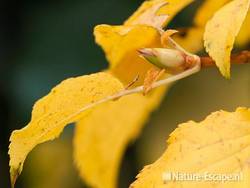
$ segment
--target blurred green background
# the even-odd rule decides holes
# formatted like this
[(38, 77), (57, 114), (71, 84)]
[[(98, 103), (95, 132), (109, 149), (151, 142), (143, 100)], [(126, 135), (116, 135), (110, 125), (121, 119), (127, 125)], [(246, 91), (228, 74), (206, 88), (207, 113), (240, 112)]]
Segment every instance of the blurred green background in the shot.
[[(22, 128), (29, 120), (32, 106), (35, 101), (49, 92), (51, 88), (66, 78), (73, 77), (99, 71), (107, 67), (107, 62), (101, 49), (95, 44), (92, 32), (94, 26), (101, 23), (114, 24), (120, 24), (141, 4), (142, 0), (122, 0), (118, 1), (112, 0), (49, 0), (38, 1), (24, 0), (2, 0), (0, 5), (2, 9), (0, 19), (0, 120), (1, 124), (0, 139), (0, 187), (9, 187), (8, 160), (8, 140), (12, 130)], [(128, 187), (140, 169), (146, 164), (151, 163), (160, 156), (166, 147), (166, 140), (169, 134), (177, 125), (190, 119), (200, 121), (211, 112), (222, 109), (231, 111), (240, 106), (250, 107), (250, 65), (232, 66), (232, 80), (223, 79), (216, 68), (209, 68), (193, 76), (180, 81), (172, 86), (160, 108), (152, 116), (141, 136), (136, 142), (130, 145), (123, 160), (119, 182), (119, 187)], [(17, 188), (49, 188), (84, 187), (79, 178), (73, 164), (71, 139), (74, 126), (68, 126), (61, 137), (53, 142), (43, 144), (37, 147), (27, 158), (23, 173), (17, 183)], [(192, 25), (192, 17), (195, 13), (195, 9), (203, 1), (196, 1), (192, 5), (186, 8), (183, 13), (179, 14), (169, 27), (174, 28)]]

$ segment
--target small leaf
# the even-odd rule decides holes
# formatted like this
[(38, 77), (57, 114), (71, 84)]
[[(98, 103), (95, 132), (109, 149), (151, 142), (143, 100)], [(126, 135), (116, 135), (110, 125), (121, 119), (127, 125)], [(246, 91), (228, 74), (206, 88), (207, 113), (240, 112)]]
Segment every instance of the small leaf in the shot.
[(33, 108), (31, 120), (27, 126), (20, 130), (13, 131), (10, 138), (11, 143), (9, 147), (10, 163), (9, 162), (12, 185), (14, 185), (17, 176), (21, 173), (25, 159), (29, 152), (38, 144), (54, 139), (59, 136), (65, 126), (70, 123), (74, 122), (81, 117), (83, 112), (92, 107), (98, 101), (106, 97), (114, 94), (123, 89), (123, 85), (116, 79), (107, 73), (99, 73), (95, 74), (68, 79), (64, 81), (53, 89), (49, 94), (38, 101)]
[(232, 49), (234, 44), (235, 38), (239, 32), (242, 24), (247, 14), (249, 8), (250, 0), (233, 0), (215, 13), (214, 17), (207, 23), (205, 31), (204, 38), (205, 43), (204, 43), (206, 50), (216, 63), (222, 75), (229, 79), (230, 76), (230, 57)]
[[(173, 132), (172, 132), (168, 141), (168, 146), (165, 152), (157, 161), (150, 165), (145, 167), (137, 177), (137, 179), (131, 186), (131, 188), (150, 188), (155, 187), (159, 188), (164, 187), (178, 188), (176, 187), (191, 188), (195, 188), (199, 187), (204, 188), (220, 187), (235, 188), (237, 187), (242, 188), (250, 187), (249, 181), (250, 171), (250, 109), (243, 108), (239, 108), (234, 112), (221, 111), (213, 113), (204, 120), (198, 123), (191, 121), (182, 124)], [(171, 179), (167, 181), (163, 179), (164, 173), (181, 173), (200, 174), (204, 173), (219, 174), (225, 174), (242, 173), (242, 180), (233, 182), (228, 181), (224, 182), (220, 181), (175, 181)]]
[(165, 69), (151, 68), (153, 69), (149, 69), (145, 78), (143, 86), (143, 94), (145, 95), (152, 89), (152, 85), (158, 80), (162, 77), (166, 70)]

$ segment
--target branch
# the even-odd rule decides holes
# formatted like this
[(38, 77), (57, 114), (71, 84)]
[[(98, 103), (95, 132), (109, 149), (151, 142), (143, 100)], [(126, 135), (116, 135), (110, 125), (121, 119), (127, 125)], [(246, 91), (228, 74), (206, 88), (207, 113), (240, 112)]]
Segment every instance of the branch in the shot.
[[(175, 82), (176, 81), (189, 76), (196, 73), (200, 71), (200, 68), (210, 67), (211, 66), (215, 66), (215, 62), (209, 57), (200, 57), (200, 63), (195, 63), (197, 60), (196, 56), (191, 56), (189, 57), (194, 57), (188, 60), (192, 60), (194, 66), (180, 73), (155, 82), (152, 85), (152, 89), (160, 86)], [(145, 90), (143, 86), (139, 86), (131, 89), (128, 89), (130, 85), (128, 87), (114, 95), (110, 96), (107, 97), (101, 100), (96, 102), (97, 103), (90, 104), (79, 110), (76, 114), (76, 115), (89, 108), (94, 106), (111, 100), (115, 100), (127, 95), (130, 95), (136, 93), (141, 93)], [(235, 64), (241, 64), (250, 63), (250, 51), (242, 51), (242, 52), (235, 54), (234, 53), (231, 57), (231, 62)], [(134, 78), (136, 79), (131, 83), (133, 84), (138, 78)]]
[[(231, 59), (231, 63), (234, 64), (243, 64), (250, 63), (250, 51), (244, 51), (234, 54), (232, 54)], [(215, 66), (215, 64), (214, 60), (210, 57), (200, 57), (201, 63), (201, 67), (204, 68), (208, 67)]]
[[(215, 62), (209, 57), (200, 57), (200, 63), (195, 63), (194, 66), (180, 73), (155, 82), (152, 85), (152, 89), (164, 85), (169, 84), (181, 79), (189, 76), (198, 72), (199, 72), (201, 67), (207, 67), (214, 66)], [(139, 86), (131, 89), (127, 89), (132, 85), (129, 85), (128, 87), (114, 95), (110, 96), (109, 96), (94, 103), (88, 105), (82, 108), (74, 114), (72, 114), (69, 118), (68, 116), (69, 119), (81, 113), (87, 109), (88, 109), (99, 104), (112, 100), (116, 100), (123, 96), (130, 95), (136, 93), (142, 93), (144, 89), (144, 87), (143, 86)], [(242, 52), (232, 55), (231, 58), (232, 63), (239, 64), (241, 64), (250, 63), (250, 51), (242, 51)], [(197, 59), (195, 58), (194, 59), (190, 59), (195, 62)], [(136, 79), (131, 83), (133, 84), (138, 78), (134, 78)]]

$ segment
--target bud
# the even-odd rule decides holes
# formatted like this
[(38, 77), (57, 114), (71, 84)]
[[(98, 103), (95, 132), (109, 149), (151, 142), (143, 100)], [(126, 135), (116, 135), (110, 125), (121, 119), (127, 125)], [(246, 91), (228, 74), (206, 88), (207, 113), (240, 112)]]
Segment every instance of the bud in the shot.
[(140, 55), (150, 62), (151, 63), (160, 68), (170, 69), (171, 70), (182, 67), (185, 63), (185, 55), (181, 52), (177, 50), (173, 49), (159, 48), (144, 48), (139, 50)]

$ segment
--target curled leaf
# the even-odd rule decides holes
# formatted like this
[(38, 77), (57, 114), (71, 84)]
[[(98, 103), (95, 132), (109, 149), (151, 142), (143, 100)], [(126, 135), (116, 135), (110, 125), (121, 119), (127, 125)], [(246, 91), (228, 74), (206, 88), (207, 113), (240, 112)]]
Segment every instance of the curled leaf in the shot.
[(206, 50), (216, 63), (222, 75), (229, 79), (230, 76), (230, 57), (232, 49), (234, 44), (235, 38), (239, 32), (242, 24), (247, 14), (249, 8), (250, 0), (233, 0), (218, 11), (215, 14), (211, 20), (207, 23), (204, 35), (204, 43)]
[(168, 48), (169, 44), (169, 38), (173, 36), (172, 35), (176, 34), (177, 33), (179, 32), (176, 30), (171, 29), (169, 30), (164, 31), (164, 32), (161, 37), (161, 42), (163, 46), (163, 47)]
[[(157, 161), (150, 165), (145, 167), (137, 177), (137, 179), (131, 186), (131, 188), (150, 188), (155, 187), (159, 188), (168, 187), (175, 188), (179, 187), (188, 188), (195, 188), (199, 187), (206, 188), (218, 187), (225, 188), (236, 188), (234, 187), (246, 188), (250, 186), (249, 182), (250, 170), (250, 110), (245, 108), (239, 108), (234, 112), (219, 111), (211, 114), (204, 120), (199, 123), (192, 121), (178, 125), (180, 126), (173, 132), (172, 132), (168, 141), (168, 146), (165, 152)], [(174, 181), (172, 173), (187, 174), (236, 174), (242, 174), (241, 179), (234, 181), (183, 181)], [(170, 178), (169, 178), (164, 174), (170, 174)]]

